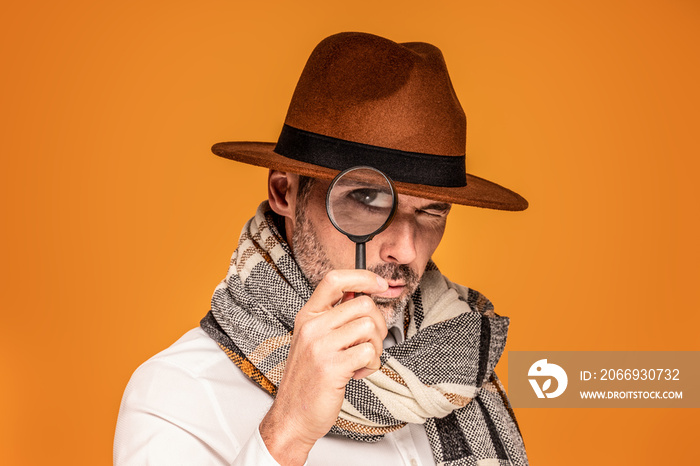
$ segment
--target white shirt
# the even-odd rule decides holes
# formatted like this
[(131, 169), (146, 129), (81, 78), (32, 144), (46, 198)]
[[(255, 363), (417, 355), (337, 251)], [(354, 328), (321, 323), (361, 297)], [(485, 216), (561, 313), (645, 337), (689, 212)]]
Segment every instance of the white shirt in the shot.
[[(272, 404), (272, 397), (246, 376), (201, 328), (195, 328), (187, 333), (170, 347), (147, 361), (135, 371), (125, 391), (120, 408), (114, 443), (114, 465), (233, 465), (258, 466), (277, 465), (260, 437), (258, 425)], [(318, 440), (308, 456), (307, 465), (424, 466), (435, 464), (423, 424), (410, 424), (375, 443), (358, 442), (341, 436), (326, 436)], [(402, 339), (402, 332), (393, 326), (384, 344), (387, 348)]]

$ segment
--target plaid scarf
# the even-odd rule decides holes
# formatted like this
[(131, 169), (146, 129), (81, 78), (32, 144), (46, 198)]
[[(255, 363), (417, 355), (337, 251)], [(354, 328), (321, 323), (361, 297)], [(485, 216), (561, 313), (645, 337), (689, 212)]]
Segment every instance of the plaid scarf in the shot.
[[(528, 465), (527, 458), (519, 430), (502, 385), (493, 371), (505, 346), (509, 319), (495, 314), (491, 303), (478, 292), (451, 282), (430, 262), (407, 308), (404, 341), (383, 351), (380, 370), (361, 380), (350, 379), (341, 411), (330, 433), (344, 435), (357, 441), (376, 442), (385, 434), (401, 428), (407, 423), (424, 423), (437, 465)], [(292, 336), (295, 316), (310, 297), (313, 291), (295, 261), (288, 246), (275, 227), (274, 214), (264, 201), (254, 217), (244, 227), (226, 277), (214, 291), (211, 311), (201, 320), (201, 326), (239, 368), (262, 388), (274, 397), (282, 378)]]

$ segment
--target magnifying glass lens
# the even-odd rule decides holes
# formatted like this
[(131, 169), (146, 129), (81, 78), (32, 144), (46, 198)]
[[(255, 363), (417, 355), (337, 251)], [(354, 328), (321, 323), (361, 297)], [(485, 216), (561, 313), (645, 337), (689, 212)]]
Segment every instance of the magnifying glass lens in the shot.
[(396, 210), (398, 201), (394, 187), (390, 179), (382, 172), (371, 167), (357, 166), (346, 170), (337, 175), (330, 185), (326, 196), (326, 209), (333, 226), (355, 243), (355, 268), (360, 269), (366, 268), (366, 260), (365, 243), (387, 227), (392, 220)]
[(327, 200), (328, 214), (335, 225), (343, 234), (361, 237), (375, 234), (383, 229), (393, 214), (395, 203), (395, 194), (389, 180), (382, 173), (370, 168), (361, 167), (347, 172), (335, 180), (330, 189)]

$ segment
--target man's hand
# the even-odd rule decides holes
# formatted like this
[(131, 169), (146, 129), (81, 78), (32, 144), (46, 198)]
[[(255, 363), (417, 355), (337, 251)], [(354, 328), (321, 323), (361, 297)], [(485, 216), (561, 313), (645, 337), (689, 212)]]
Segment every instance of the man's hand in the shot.
[(388, 289), (388, 284), (382, 277), (365, 270), (333, 270), (324, 277), (307, 303), (299, 312), (295, 321), (295, 328), (285, 369), (275, 401), (260, 425), (260, 433), (270, 453), (282, 465), (303, 464), (316, 441), (327, 433), (333, 425), (341, 408), (347, 382), (352, 378), (363, 378), (379, 369), (382, 343), (387, 333), (386, 321), (369, 295), (351, 299), (356, 291), (368, 294), (380, 293)]

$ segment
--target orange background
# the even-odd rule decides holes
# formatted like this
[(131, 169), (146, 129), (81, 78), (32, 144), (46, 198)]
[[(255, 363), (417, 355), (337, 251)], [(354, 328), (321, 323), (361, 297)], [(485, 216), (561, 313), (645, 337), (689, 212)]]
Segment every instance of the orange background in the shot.
[[(134, 368), (194, 326), (206, 312), (214, 286), (223, 278), (240, 229), (265, 194), (266, 170), (219, 159), (208, 152), (211, 143), (227, 140), (276, 140), (295, 82), (312, 48), (323, 37), (346, 29), (372, 32), (399, 41), (428, 41), (443, 49), (454, 85), (469, 119), (467, 170), (521, 192), (532, 204), (524, 214), (456, 207), (435, 259), (445, 274), (486, 294), (512, 322), (508, 350), (697, 350), (699, 251), (698, 205), (700, 76), (699, 64), (700, 5), (690, 0), (560, 2), (556, 1), (417, 1), (291, 2), (157, 1), (71, 2), (26, 2), (5, 6), (2, 19), (2, 166), (0, 183), (2, 212), (2, 300), (0, 438), (3, 464), (110, 464), (113, 433), (121, 394)], [(517, 411), (532, 465), (665, 464), (694, 459), (697, 410), (522, 410)], [(506, 378), (507, 356), (497, 370)]]

